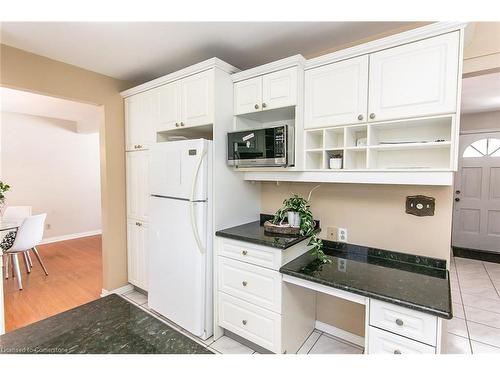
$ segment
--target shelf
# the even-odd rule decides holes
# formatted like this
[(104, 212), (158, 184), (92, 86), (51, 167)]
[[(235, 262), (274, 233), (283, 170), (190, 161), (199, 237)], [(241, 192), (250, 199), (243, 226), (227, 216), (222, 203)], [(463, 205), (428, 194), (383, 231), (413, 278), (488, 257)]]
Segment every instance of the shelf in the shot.
[(370, 184), (416, 185), (452, 186), (454, 171), (430, 170), (386, 170), (382, 171), (368, 170), (351, 171), (347, 170), (320, 170), (297, 172), (282, 171), (280, 172), (244, 172), (244, 179), (248, 181), (263, 181), (306, 182), (341, 183)]
[(383, 150), (404, 149), (409, 150), (416, 149), (420, 149), (443, 148), (449, 148), (451, 145), (451, 141), (445, 141), (443, 142), (437, 142), (415, 143), (389, 144), (383, 144), (368, 146), (369, 149), (376, 150)]

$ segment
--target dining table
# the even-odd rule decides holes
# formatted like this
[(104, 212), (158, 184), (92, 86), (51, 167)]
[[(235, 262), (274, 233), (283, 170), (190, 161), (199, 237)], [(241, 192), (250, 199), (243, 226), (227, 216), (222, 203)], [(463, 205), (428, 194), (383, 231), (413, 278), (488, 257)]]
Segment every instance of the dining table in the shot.
[(4, 232), (13, 230), (17, 230), (21, 225), (23, 221), (23, 219), (0, 219), (0, 232)]

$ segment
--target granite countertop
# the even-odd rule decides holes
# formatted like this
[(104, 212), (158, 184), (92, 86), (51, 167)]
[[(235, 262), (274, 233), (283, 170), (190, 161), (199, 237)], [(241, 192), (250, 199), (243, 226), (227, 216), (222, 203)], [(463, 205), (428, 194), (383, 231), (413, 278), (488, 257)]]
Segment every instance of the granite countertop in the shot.
[[(308, 238), (307, 236), (295, 235), (283, 235), (264, 232), (264, 222), (273, 218), (273, 215), (261, 214), (260, 220), (229, 228), (217, 231), (216, 236), (252, 243), (265, 246), (268, 246), (284, 250)], [(319, 221), (317, 221), (317, 226), (319, 229)]]
[(307, 252), (282, 267), (279, 272), (289, 275), (368, 297), (384, 301), (447, 319), (452, 319), (452, 308), (449, 276), (446, 266), (446, 261), (438, 259), (418, 256), (337, 242), (323, 241), (325, 253), (333, 263), (327, 264), (322, 264)]
[(124, 353), (133, 354), (158, 353), (175, 354), (212, 354), (207, 349), (116, 294), (113, 294), (11, 332), (0, 336), (0, 353), (25, 353), (29, 354), (40, 353), (60, 354), (69, 353), (76, 354), (81, 353), (104, 354)]

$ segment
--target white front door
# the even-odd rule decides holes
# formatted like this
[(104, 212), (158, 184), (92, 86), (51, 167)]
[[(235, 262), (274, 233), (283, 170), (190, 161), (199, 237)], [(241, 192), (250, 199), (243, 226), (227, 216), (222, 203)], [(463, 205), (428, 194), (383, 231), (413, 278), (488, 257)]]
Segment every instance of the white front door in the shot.
[(452, 242), (453, 246), (487, 251), (500, 252), (500, 132), (460, 135), (460, 142), (458, 168), (455, 178), (453, 226)]

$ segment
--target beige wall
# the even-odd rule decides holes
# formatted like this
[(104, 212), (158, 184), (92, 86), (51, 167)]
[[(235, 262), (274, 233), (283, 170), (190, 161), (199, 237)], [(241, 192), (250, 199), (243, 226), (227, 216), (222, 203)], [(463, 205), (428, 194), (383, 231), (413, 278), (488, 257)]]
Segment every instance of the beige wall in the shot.
[(460, 131), (467, 131), (490, 130), (500, 130), (500, 111), (492, 111), (488, 112), (484, 112), (465, 114), (461, 114), (460, 127)]
[(126, 235), (124, 133), (124, 122), (123, 101), (119, 92), (131, 86), (129, 83), (118, 80), (80, 68), (7, 46), (1, 44), (0, 57), (0, 85), (6, 87), (38, 93), (87, 103), (100, 105), (104, 107), (104, 121), (100, 130), (101, 184), (102, 223), (103, 237), (103, 287), (109, 290), (122, 286), (127, 282), (126, 259)]
[[(330, 226), (348, 228), (348, 242), (352, 243), (449, 260), (450, 251), (453, 187), (441, 187), (384, 185), (322, 184), (313, 194), (311, 200), (311, 209), (315, 218), (320, 220), (323, 231), (322, 236), (326, 236), (326, 228)], [(364, 332), (364, 306), (344, 301), (322, 294), (318, 294), (317, 303), (317, 319), (342, 329), (363, 336)], [(262, 211), (268, 213), (274, 213), (289, 194), (296, 193), (306, 197), (315, 184), (295, 183), (262, 183)], [(405, 213), (405, 196), (419, 194), (436, 197), (436, 208), (435, 215), (431, 217), (417, 217)]]
[(463, 72), (464, 76), (470, 76), (479, 74), (483, 74), (500, 70), (500, 22), (474, 22), (469, 24), (467, 32), (470, 33), (470, 39), (465, 39), (464, 50), (464, 57)]
[(77, 132), (76, 123), (64, 120), (4, 112), (1, 116), (0, 129), (2, 136), (1, 158), (2, 168), (2, 180), (8, 182), (11, 187), (6, 202), (8, 206), (25, 205), (32, 206), (34, 214), (47, 213), (46, 225), (44, 239), (62, 236), (97, 231), (101, 229), (99, 136), (98, 132), (85, 134)]

